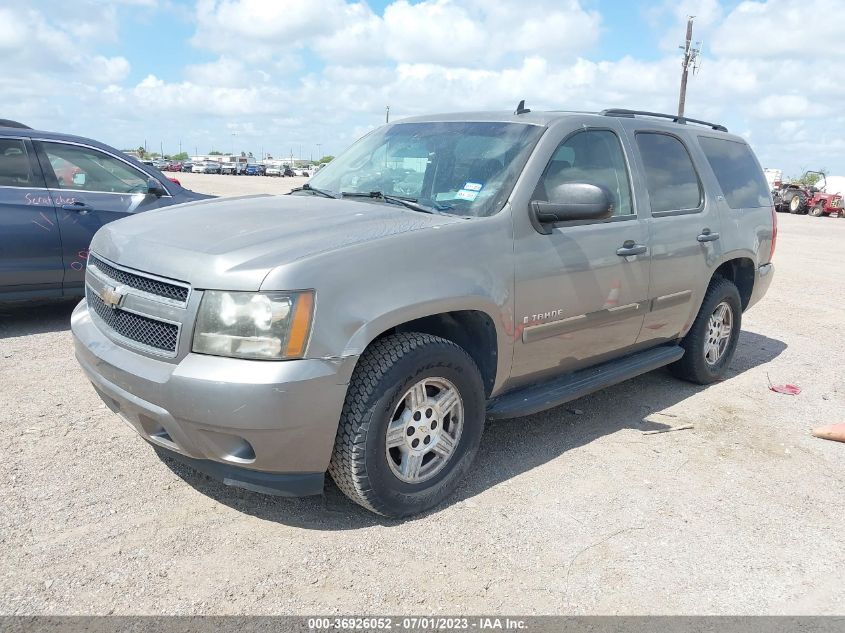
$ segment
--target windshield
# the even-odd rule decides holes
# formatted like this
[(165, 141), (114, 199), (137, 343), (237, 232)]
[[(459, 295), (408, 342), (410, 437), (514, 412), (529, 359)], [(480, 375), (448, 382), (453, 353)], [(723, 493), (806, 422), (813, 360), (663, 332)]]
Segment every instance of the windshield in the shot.
[(496, 122), (420, 122), (416, 123), (401, 123), (382, 127), (367, 135), (313, 176), (309, 183), (312, 187), (336, 194), (380, 192), (387, 195), (410, 199), (444, 212), (469, 216), (490, 216), (501, 209), (529, 155), (545, 128), (528, 124)]

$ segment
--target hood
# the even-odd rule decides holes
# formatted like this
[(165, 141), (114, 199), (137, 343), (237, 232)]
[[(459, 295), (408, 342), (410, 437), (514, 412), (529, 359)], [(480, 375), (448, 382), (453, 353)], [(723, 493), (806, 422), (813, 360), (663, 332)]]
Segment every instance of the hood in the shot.
[(189, 283), (198, 288), (213, 288), (233, 290), (258, 290), (267, 274), (275, 267), (324, 252), (411, 231), (424, 230), (460, 221), (460, 218), (422, 213), (391, 204), (329, 199), (315, 196), (282, 196), (260, 195), (205, 200), (172, 206), (135, 215), (106, 225), (99, 230), (92, 241), (92, 251), (121, 265)]

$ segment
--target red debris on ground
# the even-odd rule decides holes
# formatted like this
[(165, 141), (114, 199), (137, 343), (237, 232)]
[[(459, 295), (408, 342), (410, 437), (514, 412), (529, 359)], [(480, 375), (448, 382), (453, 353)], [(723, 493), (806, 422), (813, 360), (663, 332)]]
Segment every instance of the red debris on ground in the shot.
[(785, 384), (783, 385), (770, 385), (770, 390), (775, 392), (780, 393), (791, 395), (797, 395), (801, 393), (801, 388), (795, 385), (791, 384)]

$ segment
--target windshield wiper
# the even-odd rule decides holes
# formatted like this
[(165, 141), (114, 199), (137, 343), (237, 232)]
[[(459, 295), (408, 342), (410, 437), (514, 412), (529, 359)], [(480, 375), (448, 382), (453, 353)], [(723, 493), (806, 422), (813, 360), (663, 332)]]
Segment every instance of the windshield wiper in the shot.
[(434, 214), (440, 214), (439, 210), (423, 205), (418, 203), (416, 198), (410, 198), (406, 197), (389, 195), (379, 191), (373, 191), (369, 192), (341, 192), (340, 197), (364, 197), (383, 200), (390, 203), (399, 204), (413, 210), (425, 213)]
[(335, 199), (339, 197), (326, 190), (315, 188), (307, 183), (299, 187), (293, 189), (288, 193), (292, 193), (300, 191), (305, 191), (312, 192), (315, 194), (330, 198)]

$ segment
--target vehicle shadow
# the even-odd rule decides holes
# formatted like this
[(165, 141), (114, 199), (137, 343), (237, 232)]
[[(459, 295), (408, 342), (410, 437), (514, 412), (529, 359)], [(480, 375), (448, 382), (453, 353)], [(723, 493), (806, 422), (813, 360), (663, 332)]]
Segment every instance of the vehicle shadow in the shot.
[[(468, 477), (449, 498), (437, 507), (421, 516), (437, 513), (444, 508), (467, 499), (601, 437), (626, 429), (642, 431), (666, 429), (682, 422), (667, 415), (666, 422), (655, 422), (652, 416), (661, 419), (661, 412), (708, 388), (677, 380), (664, 368), (535, 415), (487, 424), (478, 454)], [(296, 499), (268, 496), (225, 486), (159, 453), (167, 467), (199, 492), (238, 511), (266, 520), (306, 529), (321, 530), (353, 530), (377, 525), (391, 526), (418, 519), (393, 520), (370, 513), (347, 499), (327, 476), (324, 496)], [(725, 380), (774, 359), (787, 348), (784, 342), (744, 330), (740, 338), (735, 358)]]
[(0, 304), (0, 339), (18, 337), (29, 335), (63, 331), (69, 330), (71, 313), (80, 300), (77, 298), (57, 302), (39, 303)]

